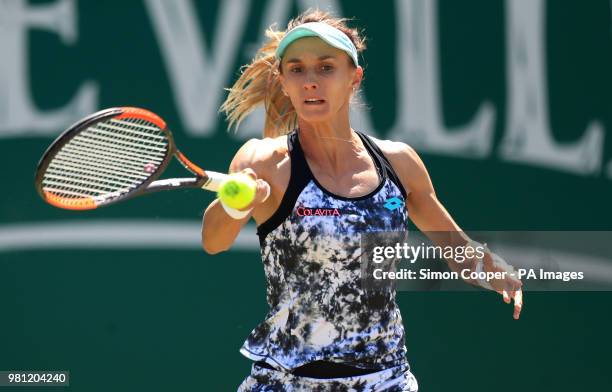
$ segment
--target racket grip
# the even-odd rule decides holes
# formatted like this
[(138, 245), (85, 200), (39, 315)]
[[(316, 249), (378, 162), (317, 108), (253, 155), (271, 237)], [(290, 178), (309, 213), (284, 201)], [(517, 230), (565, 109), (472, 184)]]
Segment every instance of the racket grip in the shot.
[(218, 191), (221, 184), (228, 176), (227, 174), (211, 171), (206, 171), (207, 179), (201, 187), (203, 189), (211, 191), (216, 192)]
[[(219, 189), (224, 180), (233, 175), (228, 174), (211, 171), (205, 171), (208, 178), (206, 182), (202, 185), (202, 189), (211, 191), (218, 192)], [(267, 187), (266, 188), (266, 195), (264, 198), (264, 202), (270, 195), (271, 189), (269, 184), (266, 183)]]

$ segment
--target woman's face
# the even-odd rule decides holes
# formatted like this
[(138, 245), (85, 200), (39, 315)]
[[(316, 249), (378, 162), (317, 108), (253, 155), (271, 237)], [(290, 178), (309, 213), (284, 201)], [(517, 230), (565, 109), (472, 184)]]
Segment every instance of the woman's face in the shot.
[(308, 37), (297, 40), (289, 46), (283, 56), (281, 64), (282, 70), (280, 78), (283, 89), (288, 95), (299, 117), (308, 122), (320, 122), (331, 121), (345, 110), (348, 114), (348, 107), (353, 88), (357, 88), (362, 78), (363, 72), (361, 67), (355, 67), (347, 54), (343, 51), (333, 47), (316, 37)]

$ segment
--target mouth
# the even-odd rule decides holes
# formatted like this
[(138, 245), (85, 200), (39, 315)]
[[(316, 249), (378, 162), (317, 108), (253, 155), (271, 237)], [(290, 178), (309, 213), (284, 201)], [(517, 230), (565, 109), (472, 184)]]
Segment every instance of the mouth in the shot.
[(324, 99), (312, 98), (307, 98), (309, 99), (305, 99), (304, 102), (307, 105), (320, 105), (324, 103), (325, 101)]

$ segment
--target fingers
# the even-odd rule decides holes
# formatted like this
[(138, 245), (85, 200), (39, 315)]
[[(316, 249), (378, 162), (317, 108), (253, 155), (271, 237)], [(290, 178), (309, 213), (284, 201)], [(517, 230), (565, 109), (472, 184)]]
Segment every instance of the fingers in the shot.
[(256, 173), (253, 169), (249, 168), (242, 169), (240, 173), (247, 175), (253, 179), (256, 183), (256, 191), (255, 196), (251, 204), (245, 207), (245, 209), (250, 209), (266, 201), (270, 195), (271, 191), (270, 185), (266, 181), (259, 179)]
[(271, 191), (271, 187), (270, 186), (266, 181), (262, 180), (257, 180), (257, 193), (261, 192), (262, 197), (260, 201), (265, 202), (270, 195)]
[(255, 181), (257, 185), (255, 199), (258, 203), (262, 203), (266, 201), (270, 194), (270, 187), (269, 185), (266, 181), (259, 179)]
[(253, 178), (253, 180), (257, 180), (257, 175), (254, 170), (253, 170), (250, 168), (246, 168), (242, 170), (241, 169), (241, 173), (245, 174)]
[(523, 304), (523, 292), (520, 286), (513, 291), (502, 290), (503, 299), (505, 303), (510, 304), (513, 297), (514, 300), (514, 306), (513, 319), (519, 319), (522, 310)]
[(520, 288), (519, 290), (515, 291), (514, 300), (514, 311), (513, 318), (517, 320), (519, 319), (523, 304), (523, 300), (522, 291)]
[(508, 304), (511, 302), (511, 299), (507, 290), (503, 290), (502, 293), (504, 302)]
[(523, 294), (522, 287), (523, 283), (518, 279), (514, 278), (512, 279), (517, 282), (513, 284), (513, 288), (512, 292), (514, 300), (514, 309), (513, 318), (517, 320), (519, 319), (523, 304)]
[(514, 268), (510, 266), (499, 256), (493, 253), (489, 253), (490, 258), (486, 258), (487, 254), (485, 254), (484, 262), (485, 270), (500, 271), (507, 273), (503, 279), (496, 282), (495, 287), (496, 287), (495, 291), (501, 294), (505, 303), (510, 304), (514, 298), (514, 307), (513, 318), (518, 319), (522, 310), (523, 302), (522, 281), (516, 277)]

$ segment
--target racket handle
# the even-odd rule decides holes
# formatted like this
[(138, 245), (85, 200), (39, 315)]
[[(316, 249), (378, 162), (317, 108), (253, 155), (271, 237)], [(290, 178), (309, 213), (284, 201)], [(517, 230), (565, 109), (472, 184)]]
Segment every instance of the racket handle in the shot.
[(211, 171), (206, 171), (207, 179), (201, 187), (203, 189), (211, 191), (216, 192), (218, 191), (221, 184), (228, 176), (227, 174)]
[[(211, 171), (205, 171), (208, 178), (207, 181), (200, 188), (211, 191), (218, 192), (220, 185), (229, 177), (233, 174), (228, 174)], [(270, 195), (271, 190), (270, 185), (266, 182), (267, 187), (266, 188), (266, 194), (263, 200), (265, 201)]]

